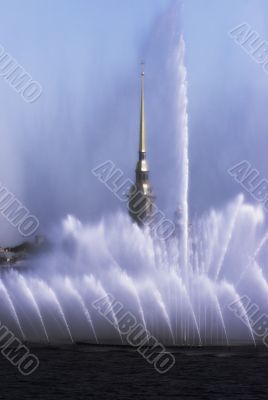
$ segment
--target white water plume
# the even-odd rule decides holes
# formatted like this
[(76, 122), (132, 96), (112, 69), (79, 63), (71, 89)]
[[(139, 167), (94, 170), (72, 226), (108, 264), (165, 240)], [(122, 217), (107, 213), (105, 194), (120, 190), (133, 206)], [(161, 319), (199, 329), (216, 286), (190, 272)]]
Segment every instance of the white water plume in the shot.
[[(124, 337), (91, 306), (94, 300), (109, 294), (122, 303), (126, 311), (131, 311), (146, 330), (168, 345), (226, 345), (246, 343), (255, 344), (259, 339), (255, 337), (249, 318), (243, 323), (229, 310), (228, 305), (246, 294), (259, 305), (263, 312), (267, 312), (267, 279), (265, 275), (262, 251), (268, 238), (264, 228), (264, 217), (262, 208), (246, 204), (242, 194), (220, 210), (214, 210), (192, 221), (189, 229), (188, 197), (189, 177), (187, 93), (187, 76), (184, 61), (185, 44), (181, 37), (175, 59), (177, 71), (177, 97), (178, 123), (177, 130), (178, 156), (180, 163), (178, 181), (177, 205), (180, 209), (181, 218), (177, 232), (165, 242), (152, 237), (149, 233), (133, 224), (126, 212), (119, 212), (94, 224), (86, 224), (71, 216), (67, 216), (57, 230), (52, 232), (49, 238), (52, 248), (48, 252), (24, 262), (30, 269), (18, 271), (10, 270), (3, 274), (0, 293), (6, 304), (0, 308), (0, 320), (8, 323), (9, 327), (19, 331), (23, 338), (30, 341), (71, 343), (81, 341), (92, 343), (124, 343)], [(117, 314), (112, 310), (114, 324), (118, 326)]]

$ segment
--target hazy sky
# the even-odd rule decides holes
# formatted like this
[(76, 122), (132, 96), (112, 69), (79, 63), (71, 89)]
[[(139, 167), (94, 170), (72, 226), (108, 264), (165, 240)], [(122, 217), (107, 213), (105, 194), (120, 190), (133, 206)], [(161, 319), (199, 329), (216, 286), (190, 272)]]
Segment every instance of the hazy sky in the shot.
[[(160, 208), (169, 208), (169, 189), (176, 190), (174, 138), (177, 134), (173, 121), (179, 112), (172, 102), (177, 80), (168, 71), (181, 30), (185, 37), (189, 90), (190, 163), (190, 201), (192, 214), (198, 214), (213, 207), (221, 207), (242, 189), (226, 172), (227, 168), (242, 159), (247, 159), (267, 177), (268, 120), (266, 108), (268, 103), (268, 75), (229, 38), (228, 31), (245, 21), (264, 39), (268, 41), (268, 26), (264, 18), (268, 13), (267, 0), (201, 0), (170, 1), (166, 0), (64, 0), (13, 1), (1, 1), (0, 43), (43, 87), (43, 95), (33, 104), (26, 104), (0, 75), (0, 180), (34, 213), (39, 217), (43, 227), (57, 221), (68, 213), (72, 213), (83, 219), (94, 219), (123, 206), (89, 173), (92, 167), (109, 158), (122, 168), (127, 177), (132, 177), (135, 165), (138, 134), (139, 102), (139, 61), (146, 59), (146, 101), (149, 154), (153, 182)], [(16, 236), (16, 231), (1, 218), (2, 230), (0, 238)]]

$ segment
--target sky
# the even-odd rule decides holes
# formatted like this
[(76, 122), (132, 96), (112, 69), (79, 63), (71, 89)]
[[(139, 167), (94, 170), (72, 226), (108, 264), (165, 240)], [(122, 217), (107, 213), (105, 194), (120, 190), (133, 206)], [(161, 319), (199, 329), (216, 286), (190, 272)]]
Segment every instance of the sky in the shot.
[[(159, 207), (171, 213), (177, 188), (176, 163), (176, 118), (180, 111), (174, 101), (178, 83), (176, 69), (169, 69), (177, 50), (180, 33), (184, 36), (186, 51), (185, 61), (188, 75), (188, 91), (190, 182), (189, 202), (192, 215), (199, 215), (212, 209), (222, 207), (243, 189), (227, 173), (228, 168), (245, 158), (266, 177), (267, 169), (268, 125), (266, 107), (268, 103), (268, 75), (229, 37), (228, 31), (246, 21), (264, 40), (268, 40), (268, 26), (264, 21), (268, 11), (268, 3), (264, 0), (227, 0), (223, 1), (215, 0), (82, 0), (56, 1), (49, 0), (1, 1), (0, 45), (43, 87), (42, 95), (35, 103), (26, 103), (0, 75), (0, 181), (39, 218), (43, 232), (70, 213), (83, 220), (95, 221), (103, 216), (125, 208), (89, 171), (98, 164), (110, 158), (123, 171), (126, 177), (133, 178), (137, 152), (139, 113), (139, 72), (141, 59), (146, 61), (146, 115), (148, 138), (148, 156), (151, 168), (151, 176)], [(18, 232), (1, 216), (0, 242), (19, 241)], [(254, 201), (246, 194), (247, 201)]]

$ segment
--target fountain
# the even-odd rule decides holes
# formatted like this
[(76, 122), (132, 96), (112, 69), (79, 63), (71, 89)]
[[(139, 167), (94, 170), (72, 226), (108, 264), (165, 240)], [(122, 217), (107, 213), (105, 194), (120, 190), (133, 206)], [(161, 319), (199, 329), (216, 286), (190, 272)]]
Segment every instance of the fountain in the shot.
[[(268, 238), (265, 231), (264, 214), (260, 207), (247, 204), (241, 194), (221, 210), (212, 210), (207, 214), (193, 220), (189, 232), (188, 199), (189, 164), (188, 151), (187, 79), (184, 61), (184, 42), (181, 37), (176, 57), (178, 76), (178, 89), (177, 96), (179, 112), (178, 125), (178, 150), (180, 163), (179, 168), (177, 205), (181, 211), (180, 230), (166, 241), (161, 240), (132, 222), (126, 212), (119, 212), (93, 225), (83, 223), (71, 215), (67, 216), (58, 228), (57, 233), (51, 233), (50, 242), (54, 244), (51, 250), (27, 261), (31, 268), (24, 270), (9, 269), (1, 275), (0, 295), (1, 299), (0, 320), (23, 340), (41, 343), (64, 343), (85, 342), (93, 344), (121, 344), (125, 342), (116, 329), (100, 316), (92, 306), (93, 301), (110, 293), (136, 316), (138, 322), (148, 331), (166, 345), (177, 345), (194, 346), (250, 344), (254, 345), (261, 340), (254, 331), (250, 317), (244, 323), (231, 312), (229, 305), (233, 302), (239, 303), (246, 316), (248, 312), (240, 300), (241, 296), (246, 295), (259, 306), (262, 312), (267, 311), (268, 282), (262, 267), (264, 261), (262, 253)], [(116, 325), (117, 321), (115, 311), (113, 317)]]

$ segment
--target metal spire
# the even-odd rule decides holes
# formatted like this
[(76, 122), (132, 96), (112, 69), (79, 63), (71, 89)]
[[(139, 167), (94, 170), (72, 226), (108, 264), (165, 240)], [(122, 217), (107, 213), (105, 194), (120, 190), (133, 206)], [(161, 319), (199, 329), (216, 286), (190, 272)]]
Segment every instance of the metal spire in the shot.
[(144, 62), (141, 63), (142, 68), (141, 73), (141, 105), (140, 124), (140, 138), (139, 151), (140, 153), (144, 153), (146, 152), (145, 139), (145, 122), (144, 103)]
[(135, 183), (131, 188), (128, 195), (129, 199), (128, 206), (130, 215), (133, 220), (141, 226), (148, 218), (152, 216), (153, 210), (153, 202), (154, 198), (152, 188), (149, 179), (149, 169), (146, 158), (145, 133), (145, 123), (144, 100), (144, 64), (142, 61), (141, 80), (141, 101), (140, 124), (139, 157), (136, 166), (136, 178)]

